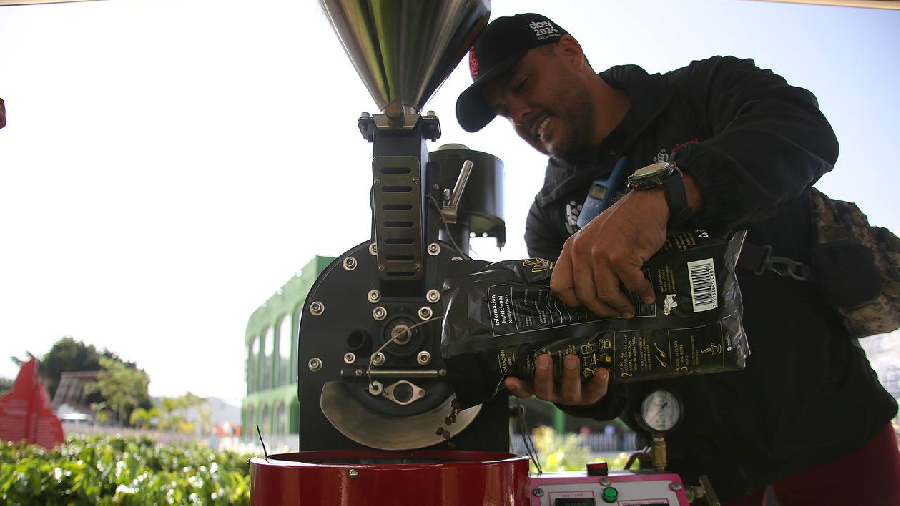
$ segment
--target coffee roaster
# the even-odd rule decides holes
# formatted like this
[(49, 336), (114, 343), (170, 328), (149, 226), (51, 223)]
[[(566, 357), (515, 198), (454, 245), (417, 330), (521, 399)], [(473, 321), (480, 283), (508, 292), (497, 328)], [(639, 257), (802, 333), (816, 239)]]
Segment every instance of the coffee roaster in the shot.
[[(451, 144), (429, 152), (427, 142), (441, 138), (440, 122), (433, 112), (422, 113), (422, 106), (463, 57), (489, 19), (490, 0), (321, 0), (321, 6), (381, 112), (361, 114), (356, 123), (364, 140), (373, 143), (371, 202), (373, 235), (345, 252), (323, 271), (307, 296), (299, 327), (300, 452), (251, 458), (252, 504), (349, 505), (582, 505), (624, 500), (621, 504), (688, 504), (678, 476), (667, 474), (589, 477), (585, 475), (530, 477), (527, 458), (509, 453), (509, 409), (506, 395), (464, 410), (457, 408), (440, 352), (442, 306), (441, 287), (449, 264), (467, 259), (469, 234), (493, 237), (501, 247), (505, 241), (502, 199), (502, 163), (494, 156)], [(657, 502), (639, 502), (643, 496)]]

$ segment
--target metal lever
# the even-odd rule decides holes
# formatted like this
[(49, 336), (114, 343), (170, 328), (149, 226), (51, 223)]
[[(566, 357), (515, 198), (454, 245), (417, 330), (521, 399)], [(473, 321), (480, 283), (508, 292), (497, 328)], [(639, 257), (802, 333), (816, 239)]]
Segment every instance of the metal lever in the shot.
[(463, 164), (452, 193), (448, 194), (450, 190), (445, 190), (445, 206), (441, 211), (442, 217), (446, 223), (456, 223), (457, 219), (458, 207), (462, 194), (464, 190), (473, 167), (473, 162), (467, 159)]

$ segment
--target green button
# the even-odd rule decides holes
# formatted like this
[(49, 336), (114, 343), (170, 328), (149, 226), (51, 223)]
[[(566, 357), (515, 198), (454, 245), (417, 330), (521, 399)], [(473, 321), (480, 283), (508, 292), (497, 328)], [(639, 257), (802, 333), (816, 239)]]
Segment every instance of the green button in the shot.
[(608, 503), (612, 503), (616, 501), (618, 497), (618, 492), (616, 488), (612, 487), (606, 487), (602, 492), (602, 499)]

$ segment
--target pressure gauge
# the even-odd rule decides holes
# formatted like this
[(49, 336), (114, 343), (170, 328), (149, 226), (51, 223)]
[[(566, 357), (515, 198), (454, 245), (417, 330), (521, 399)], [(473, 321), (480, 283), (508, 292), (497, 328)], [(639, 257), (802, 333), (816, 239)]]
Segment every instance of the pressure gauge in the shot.
[(661, 433), (670, 431), (676, 427), (682, 418), (683, 412), (683, 408), (681, 402), (673, 393), (666, 390), (657, 389), (646, 395), (641, 404), (640, 413), (640, 420), (647, 430), (652, 432)]

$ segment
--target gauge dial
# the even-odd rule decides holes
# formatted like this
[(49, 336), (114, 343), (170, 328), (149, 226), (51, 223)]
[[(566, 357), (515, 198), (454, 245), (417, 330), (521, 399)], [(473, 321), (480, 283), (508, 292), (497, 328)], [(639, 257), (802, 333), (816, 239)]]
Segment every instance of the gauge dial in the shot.
[(641, 418), (643, 422), (651, 431), (660, 432), (666, 432), (672, 430), (680, 421), (682, 414), (682, 406), (678, 398), (671, 392), (664, 390), (656, 390), (649, 393), (644, 399), (641, 404)]

